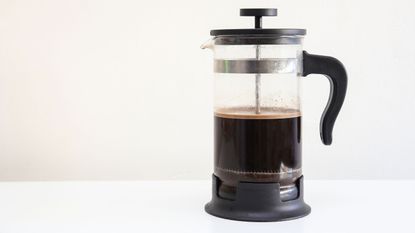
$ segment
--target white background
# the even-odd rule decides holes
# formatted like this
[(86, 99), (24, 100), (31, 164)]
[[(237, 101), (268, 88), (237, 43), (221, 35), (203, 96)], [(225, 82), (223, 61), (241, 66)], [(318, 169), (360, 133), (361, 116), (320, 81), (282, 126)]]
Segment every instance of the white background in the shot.
[(335, 127), (333, 146), (323, 146), (319, 137), (319, 121), (328, 97), (329, 83), (323, 76), (313, 75), (303, 79), (303, 161), (304, 173), (307, 178), (342, 179), (396, 179), (415, 178), (415, 151), (413, 133), (415, 129), (415, 73), (415, 4), (409, 0), (383, 1), (332, 0), (276, 1), (220, 1), (162, 0), (142, 1), (128, 0), (23, 1), (1, 0), (0, 5), (0, 180), (66, 180), (209, 179), (213, 164), (212, 141), (212, 54), (198, 47), (209, 38), (209, 29), (253, 27), (253, 19), (238, 16), (240, 7), (276, 7), (280, 10), (277, 18), (264, 18), (264, 27), (295, 27), (308, 29), (304, 47), (308, 52), (334, 56), (341, 60), (348, 70), (349, 86), (347, 97)]

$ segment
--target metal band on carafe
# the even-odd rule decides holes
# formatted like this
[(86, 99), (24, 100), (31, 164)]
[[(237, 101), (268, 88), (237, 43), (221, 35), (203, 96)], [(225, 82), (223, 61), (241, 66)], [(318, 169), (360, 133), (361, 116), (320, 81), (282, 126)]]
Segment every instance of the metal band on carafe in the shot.
[(249, 74), (262, 73), (276, 73), (280, 74), (289, 73), (297, 73), (297, 58), (282, 58), (280, 59), (265, 59), (257, 60), (239, 59), (235, 60), (227, 59), (218, 59), (214, 60), (214, 73), (245, 73)]

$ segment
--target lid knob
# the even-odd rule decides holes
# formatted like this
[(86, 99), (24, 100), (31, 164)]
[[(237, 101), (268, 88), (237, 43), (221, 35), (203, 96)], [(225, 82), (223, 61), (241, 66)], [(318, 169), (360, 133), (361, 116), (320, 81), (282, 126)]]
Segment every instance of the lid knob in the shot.
[(277, 9), (275, 8), (243, 8), (245, 9), (240, 9), (240, 16), (254, 16), (255, 18), (255, 28), (262, 28), (262, 16), (277, 16)]

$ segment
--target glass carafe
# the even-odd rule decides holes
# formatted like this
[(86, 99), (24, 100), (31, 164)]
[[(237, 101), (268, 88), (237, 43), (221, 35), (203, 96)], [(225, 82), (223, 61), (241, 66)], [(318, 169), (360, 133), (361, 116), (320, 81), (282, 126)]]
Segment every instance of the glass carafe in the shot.
[[(330, 145), (332, 141), (332, 131), (334, 123), (345, 97), (347, 82), (346, 72), (342, 64), (336, 58), (309, 54), (303, 51), (302, 43), (305, 33), (305, 29), (262, 29), (262, 16), (276, 16), (276, 9), (241, 9), (241, 16), (255, 16), (255, 29), (227, 29), (210, 31), (213, 38), (201, 47), (210, 48), (214, 53), (214, 180), (214, 189), (212, 202), (205, 207), (208, 212), (223, 217), (242, 220), (260, 220), (266, 217), (258, 217), (254, 211), (245, 210), (246, 216), (234, 212), (244, 204), (236, 204), (241, 185), (251, 184), (255, 192), (255, 184), (277, 184), (278, 202), (293, 203), (302, 210), (288, 212), (288, 215), (304, 215), (310, 209), (302, 200), (301, 180), (302, 176), (301, 150), (301, 105), (300, 86), (302, 77), (312, 73), (324, 74), (329, 78), (331, 85), (330, 99), (321, 119), (321, 137), (324, 144)], [(226, 201), (233, 201), (226, 210)], [(272, 219), (283, 218), (274, 216), (275, 210)], [(229, 214), (229, 208), (234, 210)], [(258, 202), (262, 200), (252, 200)]]

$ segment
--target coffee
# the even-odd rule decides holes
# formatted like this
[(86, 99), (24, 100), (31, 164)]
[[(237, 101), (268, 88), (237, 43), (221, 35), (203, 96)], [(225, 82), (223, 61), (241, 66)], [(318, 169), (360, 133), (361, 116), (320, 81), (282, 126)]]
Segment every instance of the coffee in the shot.
[(230, 108), (218, 109), (215, 111), (214, 124), (214, 155), (215, 159), (214, 166), (214, 172), (221, 180), (222, 184), (219, 190), (223, 196), (232, 195), (232, 193), (239, 182), (278, 182), (282, 186), (292, 186), (297, 179), (301, 176), (301, 115), (299, 110), (284, 108), (270, 108), (262, 107), (260, 113), (256, 115), (254, 107), (240, 107), (238, 108)]

